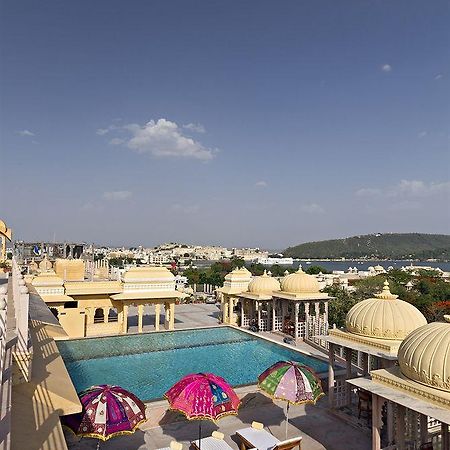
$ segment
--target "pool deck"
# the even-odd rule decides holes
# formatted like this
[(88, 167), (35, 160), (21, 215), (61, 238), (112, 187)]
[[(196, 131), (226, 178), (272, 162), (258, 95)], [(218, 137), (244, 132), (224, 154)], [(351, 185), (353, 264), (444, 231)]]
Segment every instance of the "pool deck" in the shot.
[[(309, 405), (291, 406), (288, 430), (288, 437), (303, 436), (302, 449), (307, 450), (366, 450), (371, 448), (370, 437), (365, 433), (349, 425), (327, 412), (327, 401), (325, 397), (315, 406)], [(180, 414), (166, 411), (167, 403), (163, 410), (151, 408), (148, 412), (150, 419), (132, 436), (121, 436), (101, 444), (101, 450), (154, 450), (168, 446), (172, 439), (182, 443), (184, 449), (188, 449), (190, 441), (198, 438), (198, 421), (188, 421)], [(251, 386), (244, 388), (240, 388), (236, 390), (243, 400), (238, 416), (232, 416), (221, 419), (216, 425), (206, 421), (202, 422), (203, 437), (210, 435), (212, 431), (217, 430), (224, 433), (226, 442), (234, 449), (238, 449), (238, 441), (235, 434), (237, 430), (250, 426), (251, 422), (255, 420), (264, 423), (269, 431), (281, 440), (285, 437), (284, 402), (274, 402)], [(70, 433), (66, 432), (66, 436), (69, 450), (94, 450), (96, 446), (96, 440), (87, 438), (79, 440)]]

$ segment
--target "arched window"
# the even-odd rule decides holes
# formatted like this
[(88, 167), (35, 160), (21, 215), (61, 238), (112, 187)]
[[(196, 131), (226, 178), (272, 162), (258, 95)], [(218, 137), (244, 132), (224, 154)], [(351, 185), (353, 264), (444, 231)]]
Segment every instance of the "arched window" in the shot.
[(99, 323), (104, 321), (104, 313), (103, 308), (98, 308), (95, 310), (94, 319), (94, 323)]
[(116, 309), (114, 308), (110, 308), (108, 315), (108, 322), (117, 322), (118, 320), (118, 314)]

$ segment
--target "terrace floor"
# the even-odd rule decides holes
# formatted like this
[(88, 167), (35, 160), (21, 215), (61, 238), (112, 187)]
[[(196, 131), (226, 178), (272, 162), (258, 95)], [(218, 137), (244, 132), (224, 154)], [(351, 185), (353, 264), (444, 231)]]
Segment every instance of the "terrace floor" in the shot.
[[(288, 430), (288, 437), (303, 436), (302, 450), (365, 450), (371, 448), (370, 436), (362, 431), (347, 424), (327, 411), (327, 399), (323, 398), (316, 406), (309, 405), (291, 406)], [(176, 440), (184, 444), (184, 448), (189, 448), (189, 442), (198, 438), (198, 421), (188, 421), (180, 414), (166, 411), (167, 404), (163, 402), (154, 402), (147, 411), (147, 415), (150, 419), (134, 435), (117, 437), (101, 444), (100, 449), (105, 450), (153, 450), (168, 446), (171, 440)], [(245, 387), (236, 390), (243, 400), (238, 416), (227, 417), (219, 421), (216, 425), (206, 421), (202, 421), (202, 433), (203, 437), (210, 435), (212, 431), (217, 430), (225, 434), (225, 440), (234, 449), (239, 449), (235, 434), (237, 430), (250, 426), (251, 422), (255, 420), (264, 423), (269, 431), (281, 440), (285, 438), (284, 404), (280, 402), (275, 403), (252, 387)], [(94, 439), (84, 438), (80, 440), (66, 430), (66, 436), (69, 450), (94, 450), (98, 442)]]

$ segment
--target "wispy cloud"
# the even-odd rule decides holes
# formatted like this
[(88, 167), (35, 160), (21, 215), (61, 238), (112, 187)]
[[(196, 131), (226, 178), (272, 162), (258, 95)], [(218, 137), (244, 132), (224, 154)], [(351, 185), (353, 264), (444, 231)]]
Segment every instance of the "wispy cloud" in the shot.
[(427, 197), (439, 194), (450, 193), (450, 181), (440, 182), (426, 182), (418, 180), (402, 180), (395, 185), (383, 187), (371, 188), (363, 188), (356, 191), (355, 194), (360, 197), (375, 197), (396, 198), (407, 197), (414, 198)]
[(384, 64), (381, 66), (381, 70), (384, 72), (391, 72), (392, 70), (392, 66), (389, 64)]
[(205, 127), (201, 124), (190, 123), (183, 125), (183, 128), (197, 133), (204, 133), (206, 132)]
[(300, 211), (309, 214), (324, 214), (325, 212), (324, 208), (318, 204), (316, 203), (309, 203), (300, 206)]
[(116, 137), (116, 138), (111, 139), (109, 142), (110, 145), (120, 145), (124, 143), (125, 141), (125, 139), (119, 138)]
[(194, 214), (198, 213), (200, 209), (199, 205), (188, 205), (180, 204), (176, 203), (178, 204), (173, 204), (170, 208), (172, 212), (177, 213), (190, 215), (188, 214)]
[(104, 128), (99, 128), (96, 130), (96, 134), (100, 136), (103, 136), (114, 130), (116, 130), (119, 128), (121, 128), (114, 124)]
[(104, 192), (103, 197), (108, 200), (116, 201), (125, 200), (131, 197), (132, 193), (131, 191), (106, 191), (108, 192)]
[(428, 134), (428, 132), (424, 130), (418, 133), (418, 138), (421, 139), (427, 136)]
[(264, 188), (268, 186), (268, 183), (266, 181), (260, 180), (255, 183), (255, 187), (262, 188)]
[(21, 130), (16, 133), (20, 135), (21, 136), (35, 136), (35, 133), (32, 132), (27, 129), (23, 129), (25, 130)]
[(439, 73), (434, 76), (434, 80), (439, 80), (443, 78), (443, 74)]

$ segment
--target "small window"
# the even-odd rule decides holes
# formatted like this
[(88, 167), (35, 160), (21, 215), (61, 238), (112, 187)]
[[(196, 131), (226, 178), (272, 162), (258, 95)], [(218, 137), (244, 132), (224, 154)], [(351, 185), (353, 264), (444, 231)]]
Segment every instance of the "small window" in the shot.
[(78, 307), (78, 303), (79, 302), (75, 301), (64, 302), (64, 307), (65, 309), (76, 308)]

